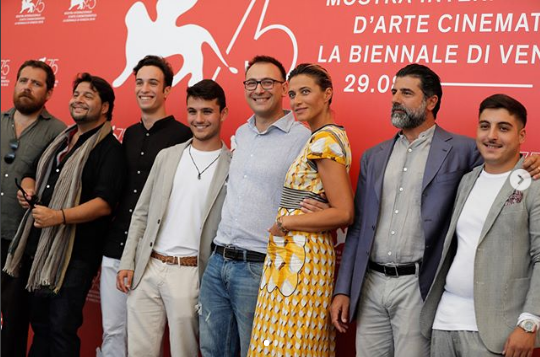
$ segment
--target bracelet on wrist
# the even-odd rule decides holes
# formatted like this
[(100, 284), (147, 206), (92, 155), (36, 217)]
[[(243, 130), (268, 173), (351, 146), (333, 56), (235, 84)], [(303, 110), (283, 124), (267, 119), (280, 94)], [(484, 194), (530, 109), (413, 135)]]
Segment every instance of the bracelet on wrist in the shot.
[(66, 222), (66, 218), (65, 213), (63, 209), (61, 209), (61, 211), (63, 219), (63, 223), (64, 225), (68, 224)]
[(289, 232), (283, 225), (283, 216), (279, 216), (276, 220), (276, 224), (278, 228), (283, 234), (287, 234)]

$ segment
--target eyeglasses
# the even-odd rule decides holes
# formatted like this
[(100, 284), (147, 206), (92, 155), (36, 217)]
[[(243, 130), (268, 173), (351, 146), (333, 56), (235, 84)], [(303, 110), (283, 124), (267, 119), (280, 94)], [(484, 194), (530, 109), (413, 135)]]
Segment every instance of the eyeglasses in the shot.
[(243, 82), (244, 86), (246, 90), (251, 91), (255, 90), (257, 87), (259, 83), (264, 90), (269, 90), (273, 89), (274, 85), (274, 83), (284, 83), (284, 81), (275, 80), (270, 78), (265, 78), (263, 79), (258, 81), (253, 79), (247, 80)]
[(28, 194), (26, 192), (18, 182), (17, 178), (15, 178), (15, 184), (18, 189), (22, 192), (24, 198), (29, 205), (30, 207), (30, 209), (34, 209), (35, 205), (40, 203), (37, 196), (35, 195), (33, 195), (29, 200), (27, 197)]
[(14, 163), (13, 162), (16, 156), (16, 150), (18, 149), (19, 145), (19, 141), (16, 139), (11, 139), (9, 143), (10, 148), (12, 151), (4, 156), (4, 161), (8, 164)]

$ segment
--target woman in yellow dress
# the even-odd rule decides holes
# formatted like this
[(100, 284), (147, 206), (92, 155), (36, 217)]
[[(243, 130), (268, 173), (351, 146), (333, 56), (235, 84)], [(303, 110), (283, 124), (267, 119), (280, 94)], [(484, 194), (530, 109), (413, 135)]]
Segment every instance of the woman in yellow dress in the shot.
[[(299, 64), (289, 75), (289, 95), (292, 109), (297, 119), (309, 125), (312, 135), (302, 151), (290, 167), (285, 180), (280, 206), (275, 224), (269, 229), (270, 237), (258, 299), (252, 333), (249, 356), (300, 356), (304, 357), (335, 356), (335, 332), (331, 324), (329, 310), (333, 290), (335, 259), (331, 230), (351, 224), (354, 217), (353, 196), (348, 173), (351, 162), (351, 150), (344, 128), (335, 124), (330, 106), (333, 94), (333, 88), (330, 76), (324, 68), (315, 64)], [(303, 213), (301, 203), (304, 197), (327, 201), (330, 208), (307, 214)]]

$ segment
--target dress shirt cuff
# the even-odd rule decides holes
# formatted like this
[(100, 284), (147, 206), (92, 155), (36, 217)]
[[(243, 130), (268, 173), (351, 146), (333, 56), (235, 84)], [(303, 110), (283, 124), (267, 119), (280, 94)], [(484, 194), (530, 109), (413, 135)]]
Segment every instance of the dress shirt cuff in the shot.
[(517, 325), (519, 325), (522, 321), (527, 320), (533, 320), (536, 326), (536, 331), (539, 331), (540, 329), (540, 317), (529, 313), (524, 312), (520, 314)]

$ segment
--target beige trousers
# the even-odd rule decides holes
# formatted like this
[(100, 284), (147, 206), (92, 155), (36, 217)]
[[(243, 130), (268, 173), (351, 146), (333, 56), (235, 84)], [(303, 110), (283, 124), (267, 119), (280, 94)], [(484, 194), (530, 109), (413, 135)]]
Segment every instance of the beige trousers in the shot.
[(142, 279), (137, 288), (129, 292), (127, 300), (128, 324), (128, 355), (132, 357), (157, 357), (161, 355), (162, 340), (166, 322), (169, 326), (171, 357), (190, 357), (198, 355), (198, 320), (197, 307), (199, 292), (199, 275), (197, 267), (191, 267), (166, 264), (151, 257), (147, 266)]

